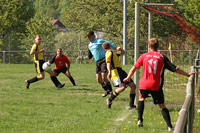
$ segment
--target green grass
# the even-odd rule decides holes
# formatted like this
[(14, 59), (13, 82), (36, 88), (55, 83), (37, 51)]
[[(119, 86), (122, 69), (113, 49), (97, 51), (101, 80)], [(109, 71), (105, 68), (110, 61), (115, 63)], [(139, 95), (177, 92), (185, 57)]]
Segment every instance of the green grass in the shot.
[[(140, 128), (136, 126), (137, 116), (137, 111), (135, 110), (131, 111), (127, 109), (129, 101), (129, 88), (118, 96), (113, 103), (112, 109), (108, 109), (105, 102), (106, 98), (101, 97), (103, 90), (96, 81), (95, 76), (95, 64), (71, 64), (71, 73), (76, 82), (77, 86), (73, 86), (65, 75), (61, 74), (58, 78), (61, 82), (66, 84), (64, 88), (58, 90), (54, 86), (50, 79), (49, 75), (46, 73), (46, 78), (43, 80), (30, 85), (30, 89), (26, 89), (24, 81), (37, 75), (33, 64), (20, 65), (12, 64), (0, 64), (0, 118), (0, 132), (3, 133), (9, 132), (10, 133), (17, 132), (21, 133), (38, 132), (67, 133), (115, 133), (127, 132), (142, 133), (150, 132), (163, 133), (168, 132), (160, 111), (157, 105), (145, 104), (144, 119), (144, 127)], [(180, 106), (167, 106), (170, 111), (173, 126), (177, 119)], [(127, 65), (123, 67), (127, 72), (131, 67), (131, 65)], [(195, 123), (197, 130), (200, 125)], [(152, 104), (151, 97), (148, 101)], [(194, 114), (198, 117), (199, 117), (199, 114)]]

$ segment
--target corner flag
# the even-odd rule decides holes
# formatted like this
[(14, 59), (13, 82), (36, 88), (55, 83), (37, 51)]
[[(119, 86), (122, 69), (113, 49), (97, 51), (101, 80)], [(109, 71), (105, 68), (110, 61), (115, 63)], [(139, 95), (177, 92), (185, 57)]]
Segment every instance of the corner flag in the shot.
[(169, 50), (171, 50), (171, 43), (169, 43), (168, 51)]

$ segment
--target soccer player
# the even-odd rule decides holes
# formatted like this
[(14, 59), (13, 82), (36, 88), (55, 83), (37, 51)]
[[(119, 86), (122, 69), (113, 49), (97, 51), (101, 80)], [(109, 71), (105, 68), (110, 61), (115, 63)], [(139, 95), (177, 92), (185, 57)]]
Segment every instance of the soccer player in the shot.
[[(70, 73), (69, 68), (70, 70), (70, 62), (68, 58), (63, 54), (62, 53), (62, 49), (60, 48), (58, 49), (57, 50), (57, 55), (56, 55), (48, 62), (52, 64), (55, 63), (55, 67), (53, 71), (54, 71), (54, 75), (58, 76), (61, 72), (67, 76), (70, 80), (73, 85), (76, 86), (75, 82), (73, 78)], [(66, 64), (67, 62), (67, 66), (66, 68)]]
[[(26, 85), (26, 88), (29, 89), (30, 84), (36, 82), (45, 78), (44, 70), (43, 70), (42, 66), (44, 63), (45, 62), (43, 56), (50, 56), (48, 55), (44, 55), (42, 54), (46, 51), (43, 49), (42, 50), (40, 43), (41, 45), (41, 38), (38, 34), (35, 38), (35, 43), (32, 47), (31, 52), (30, 50), (30, 55), (34, 55), (34, 60), (36, 71), (39, 75), (40, 76), (37, 76), (31, 79), (25, 81)], [(55, 76), (54, 76), (52, 71), (50, 69), (48, 72), (50, 75), (51, 79), (57, 88), (61, 88), (65, 85), (64, 84), (62, 85)]]
[(173, 129), (171, 122), (169, 111), (165, 106), (163, 90), (162, 88), (164, 83), (164, 73), (165, 69), (167, 69), (173, 72), (176, 72), (180, 74), (188, 77), (196, 72), (193, 72), (187, 73), (176, 66), (170, 62), (170, 61), (166, 56), (161, 54), (158, 52), (159, 44), (158, 40), (156, 38), (152, 38), (148, 41), (149, 49), (150, 47), (150, 52), (145, 53), (139, 57), (135, 64), (130, 70), (127, 77), (123, 80), (126, 82), (130, 81), (131, 76), (132, 77), (136, 70), (143, 66), (143, 73), (141, 78), (139, 82), (139, 92), (138, 113), (138, 121), (137, 125), (140, 127), (144, 126), (143, 125), (143, 120), (144, 102), (145, 100), (148, 96), (150, 93), (154, 101), (154, 104), (158, 104), (161, 110), (162, 115), (167, 124), (168, 128), (168, 131), (172, 131)]
[(128, 85), (131, 89), (130, 92), (130, 96), (129, 109), (135, 109), (136, 107), (134, 104), (135, 96), (135, 92), (136, 86), (133, 81), (134, 80), (130, 79), (130, 82), (124, 82), (123, 79), (127, 77), (127, 73), (123, 70), (119, 60), (119, 57), (117, 56), (121, 56), (125, 54), (125, 51), (119, 47), (116, 47), (117, 52), (112, 51), (111, 46), (107, 43), (109, 42), (104, 42), (102, 45), (103, 48), (106, 52), (106, 56), (105, 54), (106, 60), (107, 65), (108, 73), (107, 77), (112, 80), (113, 83), (115, 87), (119, 87), (114, 91), (112, 92), (110, 97), (106, 100), (108, 107), (109, 108), (111, 108), (112, 102), (120, 93), (124, 91), (127, 87)]
[(113, 48), (115, 48), (115, 45), (112, 43), (108, 41), (101, 39), (97, 39), (93, 31), (89, 31), (91, 32), (87, 32), (87, 36), (90, 43), (89, 42), (88, 49), (88, 56), (85, 57), (85, 59), (91, 59), (93, 56), (96, 62), (96, 78), (97, 82), (101, 84), (102, 88), (106, 91), (103, 95), (102, 93), (102, 97), (104, 97), (111, 93), (112, 91), (112, 87), (108, 79), (107, 78), (107, 71), (105, 59), (105, 52), (103, 48), (102, 49), (102, 45), (104, 42), (108, 42), (109, 45)]

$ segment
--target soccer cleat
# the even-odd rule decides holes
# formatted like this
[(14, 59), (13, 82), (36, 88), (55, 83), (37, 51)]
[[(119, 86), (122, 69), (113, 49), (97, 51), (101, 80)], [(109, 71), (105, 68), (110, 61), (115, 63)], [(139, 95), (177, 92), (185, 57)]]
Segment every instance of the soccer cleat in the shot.
[(136, 106), (134, 105), (131, 107), (129, 107), (129, 110), (136, 110)]
[(113, 102), (108, 99), (110, 98), (106, 99), (107, 107), (110, 108), (111, 108), (112, 103)]
[(173, 128), (172, 127), (168, 127), (168, 131), (173, 131)]
[(29, 89), (30, 83), (29, 84), (28, 80), (25, 81), (26, 87), (28, 89)]
[(139, 127), (143, 127), (143, 122), (140, 120), (138, 120), (137, 125)]
[(60, 84), (56, 87), (58, 88), (62, 88), (66, 85), (64, 84)]
[(111, 93), (106, 92), (102, 94), (102, 97), (105, 97)]

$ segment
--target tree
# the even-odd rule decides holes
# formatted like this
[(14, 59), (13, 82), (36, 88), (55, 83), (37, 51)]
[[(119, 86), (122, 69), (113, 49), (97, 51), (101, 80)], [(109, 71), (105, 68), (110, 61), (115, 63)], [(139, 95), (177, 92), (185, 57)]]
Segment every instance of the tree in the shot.
[(61, 5), (59, 4), (63, 1), (61, 0), (35, 0), (34, 5), (36, 12), (39, 13), (44, 16), (50, 19), (59, 18), (60, 14), (60, 9), (61, 11), (60, 7)]
[[(8, 36), (12, 36), (13, 38), (16, 34), (17, 35), (24, 33), (26, 29), (26, 22), (32, 17), (34, 12), (32, 0), (1, 0), (0, 3), (0, 42), (0, 50), (3, 49), (5, 50), (7, 46), (8, 42), (5, 42), (8, 40)], [(16, 40), (12, 40), (10, 41), (15, 41), (16, 43)]]
[(29, 48), (33, 45), (35, 36), (38, 35), (40, 35), (42, 38), (43, 42), (46, 47), (46, 49), (50, 50), (54, 49), (54, 45), (51, 45), (55, 42), (54, 39), (56, 31), (54, 26), (49, 22), (48, 18), (40, 15), (41, 14), (36, 13), (33, 19), (32, 17), (29, 22), (27, 24), (27, 29), (26, 33), (24, 37), (24, 44), (26, 44), (22, 47), (29, 50), (31, 49)]
[(178, 7), (179, 9), (183, 14), (186, 20), (188, 21), (197, 27), (200, 28), (200, 2), (196, 0), (177, 0), (178, 4)]

